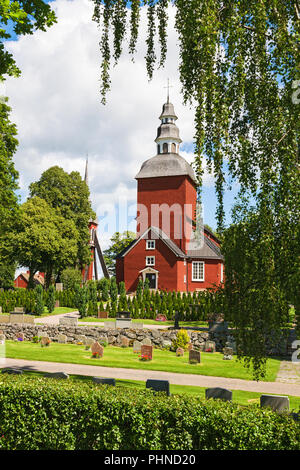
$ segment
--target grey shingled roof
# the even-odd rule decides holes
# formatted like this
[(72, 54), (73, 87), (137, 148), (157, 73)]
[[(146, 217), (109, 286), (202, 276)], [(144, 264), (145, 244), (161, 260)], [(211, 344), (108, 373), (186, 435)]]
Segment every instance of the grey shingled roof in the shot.
[(135, 179), (149, 178), (156, 177), (171, 176), (188, 175), (196, 184), (197, 181), (193, 170), (191, 166), (184, 158), (177, 154), (173, 153), (168, 153), (164, 154), (159, 154), (147, 160), (143, 163), (139, 172), (135, 177)]
[(213, 241), (208, 238), (209, 237), (204, 236), (204, 242), (202, 247), (198, 249), (192, 250), (188, 250), (187, 252), (187, 256), (193, 258), (219, 259), (223, 261), (223, 257), (220, 250), (218, 246), (215, 245)]
[(151, 231), (151, 237), (153, 237), (153, 232), (156, 237), (162, 240), (177, 257), (182, 258), (197, 258), (214, 259), (218, 259), (222, 260), (223, 258), (220, 250), (211, 240), (204, 236), (204, 243), (202, 247), (196, 250), (188, 250), (186, 255), (173, 241), (169, 239), (163, 231), (159, 228), (151, 226), (147, 229), (142, 236), (137, 239), (133, 241), (121, 252), (117, 255), (117, 259), (125, 256), (141, 239), (145, 239), (147, 234)]
[(163, 123), (158, 127), (157, 132), (157, 138), (156, 136), (155, 142), (159, 143), (161, 140), (170, 139), (177, 141), (179, 143), (183, 142), (182, 141), (179, 135), (179, 130), (177, 126), (173, 123)]

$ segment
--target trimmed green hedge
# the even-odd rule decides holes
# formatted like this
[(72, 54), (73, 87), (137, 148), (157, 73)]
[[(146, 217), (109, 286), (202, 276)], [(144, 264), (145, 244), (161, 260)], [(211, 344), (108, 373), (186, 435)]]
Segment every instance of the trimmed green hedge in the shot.
[(211, 400), (207, 401), (187, 396), (175, 396), (169, 397), (146, 390), (142, 391), (97, 385), (86, 382), (66, 381), (24, 376), (12, 376), (6, 374), (0, 377), (0, 449), (13, 450), (17, 449), (32, 450), (48, 449), (59, 450), (222, 450), (232, 449), (247, 450), (300, 450), (300, 425), (287, 416), (277, 414), (267, 409), (261, 409), (253, 405), (244, 408), (234, 404)]

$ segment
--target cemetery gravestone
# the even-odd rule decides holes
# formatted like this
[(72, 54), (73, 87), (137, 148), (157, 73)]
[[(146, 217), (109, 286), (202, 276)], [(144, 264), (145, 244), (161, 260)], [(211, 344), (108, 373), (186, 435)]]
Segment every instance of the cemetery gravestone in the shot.
[(59, 334), (57, 338), (58, 342), (58, 343), (63, 344), (67, 343), (67, 336), (63, 334)]
[(77, 342), (85, 344), (86, 338), (86, 336), (84, 335), (78, 335), (77, 340)]
[(23, 315), (23, 323), (30, 324), (34, 324), (34, 316), (28, 315)]
[(176, 351), (176, 356), (183, 356), (184, 354), (184, 349), (179, 347), (178, 347)]
[(24, 333), (21, 332), (17, 334), (17, 339), (20, 341), (24, 341)]
[(260, 406), (263, 407), (270, 407), (275, 411), (289, 411), (289, 399), (287, 396), (265, 395), (261, 395), (260, 400)]
[(209, 388), (205, 390), (205, 393), (206, 399), (210, 399), (211, 398), (216, 399), (220, 399), (226, 401), (232, 401), (232, 391), (223, 388), (217, 387), (213, 388)]
[(99, 311), (98, 314), (98, 318), (102, 319), (101, 318), (105, 319), (108, 318), (108, 312), (104, 311)]
[(67, 373), (63, 372), (55, 372), (53, 373), (49, 373), (45, 375), (45, 377), (59, 379), (69, 379), (69, 375)]
[(144, 340), (143, 338), (142, 345), (144, 345), (151, 346), (152, 344), (151, 340), (149, 338), (145, 338)]
[(10, 316), (8, 315), (1, 315), (0, 318), (0, 323), (9, 323), (10, 321)]
[(24, 313), (24, 308), (22, 307), (15, 307), (14, 311), (10, 313), (20, 314)]
[(108, 385), (115, 386), (116, 384), (116, 383), (114, 378), (109, 378), (93, 377), (93, 382), (99, 384), (104, 385)]
[(136, 353), (140, 353), (141, 351), (141, 349), (142, 343), (138, 341), (134, 341), (133, 344), (133, 352)]
[(91, 347), (92, 356), (95, 357), (103, 357), (104, 350), (103, 346), (101, 346), (97, 341), (93, 343)]
[(120, 341), (121, 339), (121, 347), (125, 348), (129, 347), (130, 339), (125, 336), (121, 336)]
[(205, 351), (208, 352), (214, 352), (212, 353), (216, 352), (216, 345), (214, 341), (211, 341), (209, 340), (205, 342)]
[(76, 317), (69, 316), (66, 316), (59, 318), (59, 325), (62, 326), (78, 326), (78, 318)]
[(89, 349), (92, 345), (93, 343), (94, 345), (95, 341), (93, 338), (86, 338), (85, 343), (86, 348), (88, 348)]
[(223, 355), (223, 360), (232, 360), (233, 350), (233, 349), (229, 347), (225, 347), (224, 349), (223, 347), (223, 351), (224, 357)]
[(6, 373), (11, 374), (19, 375), (23, 374), (23, 371), (19, 369), (11, 368), (5, 368), (1, 370), (2, 373)]
[(148, 379), (146, 382), (146, 388), (150, 388), (158, 392), (164, 392), (168, 395), (166, 396), (170, 396), (170, 388), (169, 381), (165, 380), (160, 380)]
[(198, 351), (191, 349), (189, 352), (189, 362), (192, 363), (200, 363), (200, 351)]
[(147, 360), (152, 360), (153, 356), (153, 346), (146, 345), (142, 344), (141, 349), (141, 358), (145, 358)]
[(51, 342), (50, 338), (47, 336), (42, 336), (41, 339), (41, 344), (42, 348), (44, 346), (49, 346)]

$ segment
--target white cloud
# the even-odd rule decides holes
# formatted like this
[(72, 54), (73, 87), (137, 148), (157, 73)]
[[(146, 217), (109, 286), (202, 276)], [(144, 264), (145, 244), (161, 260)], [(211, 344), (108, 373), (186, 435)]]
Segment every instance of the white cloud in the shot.
[[(177, 114), (181, 137), (184, 143), (192, 143), (194, 134), (193, 110), (183, 106), (178, 71), (178, 48), (173, 46), (178, 39), (172, 23), (169, 27), (169, 51), (165, 69), (156, 71), (152, 81), (148, 82), (144, 61), (146, 20), (144, 11), (142, 18), (142, 30), (139, 37), (138, 52), (133, 63), (127, 52), (122, 56), (119, 63), (111, 72), (111, 90), (107, 97), (107, 106), (100, 104), (99, 79), (100, 70), (99, 31), (96, 24), (92, 21), (93, 5), (90, 0), (57, 0), (50, 3), (57, 13), (58, 23), (45, 32), (36, 32), (33, 36), (22, 37), (6, 44), (8, 50), (12, 52), (22, 71), (22, 76), (17, 79), (9, 79), (6, 83), (6, 91), (13, 109), (12, 120), (17, 124), (20, 145), (14, 161), (20, 174), (21, 199), (28, 197), (28, 184), (39, 179), (42, 172), (51, 166), (58, 165), (69, 171), (76, 170), (84, 174), (86, 153), (89, 153), (89, 177), (92, 201), (97, 214), (101, 215), (103, 205), (117, 205), (120, 195), (127, 198), (129, 204), (136, 203), (136, 182), (134, 178), (144, 160), (156, 155), (155, 139), (162, 105), (166, 98), (166, 83), (169, 76), (172, 86), (170, 95)], [(190, 163), (193, 159), (193, 153), (185, 151), (181, 153)], [(212, 178), (205, 175), (204, 184), (211, 186)], [(174, 20), (174, 9), (170, 8), (170, 15)]]

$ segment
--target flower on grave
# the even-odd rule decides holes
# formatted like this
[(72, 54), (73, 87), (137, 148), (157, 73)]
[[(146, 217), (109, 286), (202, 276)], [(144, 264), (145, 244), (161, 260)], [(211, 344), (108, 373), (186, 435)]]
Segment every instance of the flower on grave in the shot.
[(207, 352), (213, 352), (213, 349), (212, 348), (208, 348), (204, 351)]
[(93, 353), (92, 354), (92, 358), (99, 358), (99, 353), (97, 352)]
[(23, 341), (23, 338), (19, 337), (16, 339), (19, 341)]
[(147, 361), (151, 360), (151, 357), (149, 355), (145, 354), (141, 355), (139, 355), (140, 360), (143, 361)]

